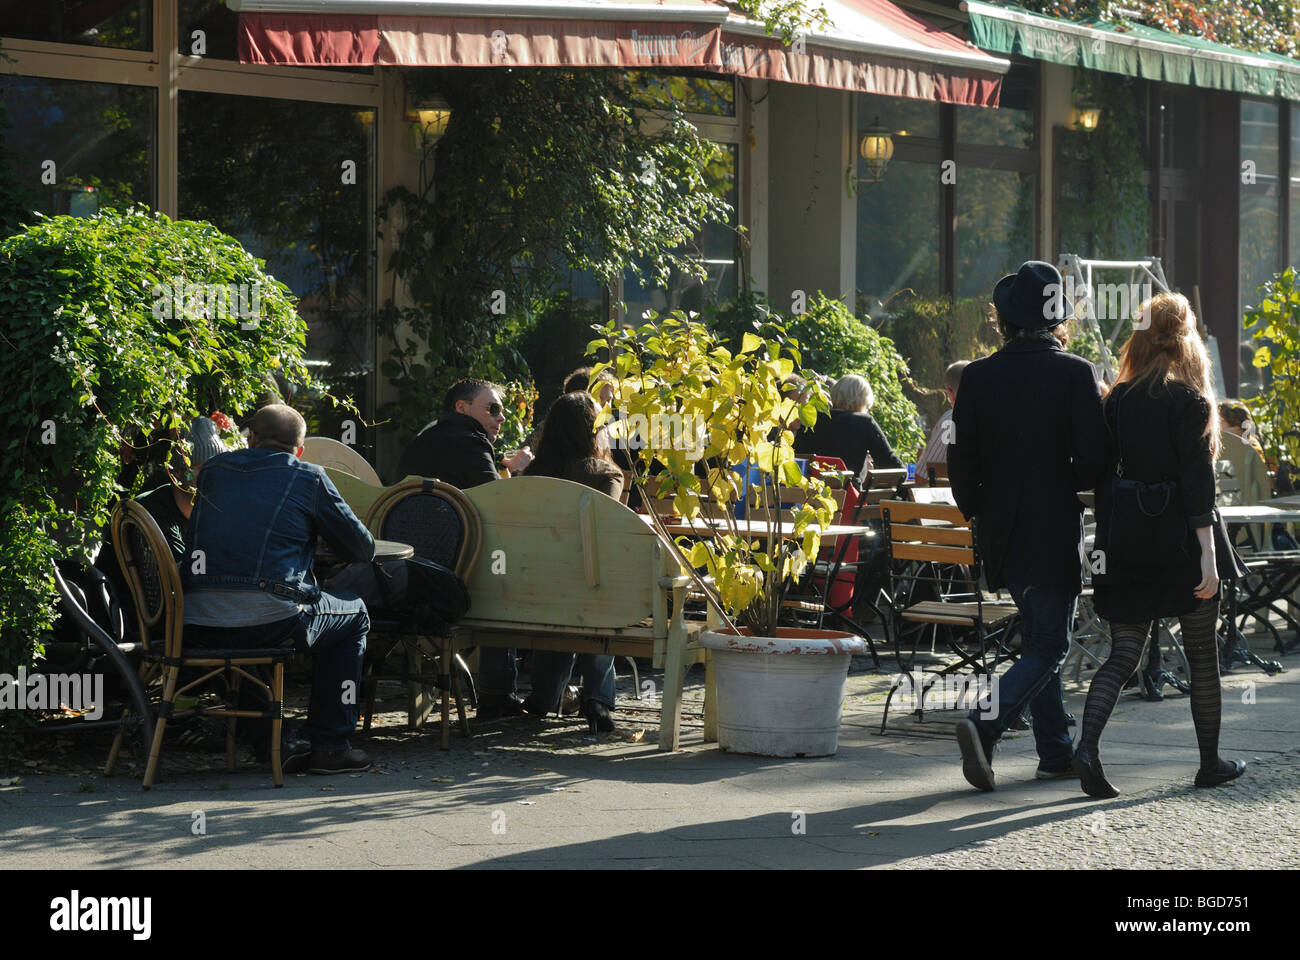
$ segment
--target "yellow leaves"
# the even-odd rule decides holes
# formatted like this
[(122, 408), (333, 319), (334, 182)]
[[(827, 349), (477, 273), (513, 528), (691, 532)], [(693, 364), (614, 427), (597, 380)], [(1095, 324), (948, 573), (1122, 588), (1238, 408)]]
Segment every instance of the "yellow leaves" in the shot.
[(1272, 361), (1271, 350), (1267, 345), (1260, 345), (1256, 350), (1253, 360), (1253, 366), (1257, 368), (1269, 367)]
[(712, 558), (712, 553), (707, 543), (703, 541), (697, 541), (691, 547), (689, 555), (689, 561), (692, 567), (698, 568), (703, 567), (708, 567)]
[(743, 334), (740, 355), (745, 355), (755, 351), (764, 345), (764, 341), (755, 334), (747, 332)]

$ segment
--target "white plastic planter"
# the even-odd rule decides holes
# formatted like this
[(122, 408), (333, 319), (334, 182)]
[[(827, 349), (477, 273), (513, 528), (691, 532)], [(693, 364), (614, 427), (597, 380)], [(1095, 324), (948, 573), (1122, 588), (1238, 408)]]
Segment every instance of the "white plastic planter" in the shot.
[(707, 631), (700, 636), (700, 644), (714, 652), (719, 746), (723, 751), (774, 757), (830, 756), (837, 751), (845, 684), (852, 655), (866, 653), (866, 644), (857, 636), (831, 631), (779, 627), (776, 638), (754, 637), (719, 631)]

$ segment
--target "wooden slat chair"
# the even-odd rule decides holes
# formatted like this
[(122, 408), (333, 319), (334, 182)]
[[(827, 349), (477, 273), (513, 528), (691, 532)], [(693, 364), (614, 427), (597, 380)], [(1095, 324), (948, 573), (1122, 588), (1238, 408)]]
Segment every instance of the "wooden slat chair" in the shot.
[(332, 467), (324, 467), (325, 472), (340, 494), (356, 516), (363, 521), (369, 516), (375, 503), (397, 485), (386, 487), (370, 483)]
[[(276, 787), (284, 786), (280, 754), (285, 665), (293, 653), (292, 647), (256, 649), (198, 648), (187, 652), (183, 645), (183, 597), (180, 576), (162, 532), (146, 509), (132, 499), (119, 504), (111, 519), (112, 542), (135, 603), (143, 652), (140, 681), (146, 686), (161, 679), (162, 691), (142, 788), (149, 789), (155, 780), (167, 720), (196, 715), (227, 717), (226, 753), (228, 770), (235, 770), (235, 725), (238, 718), (271, 719), (271, 770)], [(228, 705), (176, 710), (176, 699), (219, 675), (225, 676), (231, 703), (237, 703), (240, 683), (251, 682), (266, 692), (270, 702), (267, 712), (241, 709)], [(105, 766), (105, 775), (111, 775), (122, 745), (122, 732), (119, 728)], [(271, 666), (273, 678), (269, 684), (245, 668)], [(181, 685), (181, 670), (194, 667), (204, 671), (198, 678)]]
[(928, 482), (931, 487), (940, 486), (951, 486), (950, 482), (947, 462), (927, 465)]
[[(931, 678), (918, 694), (916, 715), (922, 716), (921, 706), (924, 690), (939, 678), (969, 667), (977, 674), (990, 675), (1007, 653), (1000, 643), (990, 662), (987, 642), (996, 632), (1003, 632), (1019, 611), (1013, 602), (986, 601), (979, 586), (980, 558), (969, 523), (955, 506), (897, 501), (882, 502), (882, 540), (888, 552), (895, 642), (901, 642), (904, 623), (941, 625), (973, 631), (979, 649), (973, 653), (963, 651), (955, 642), (951, 645), (959, 660), (931, 674)], [(896, 585), (905, 564), (908, 582), (933, 582), (940, 595), (935, 599), (908, 603), (900, 600), (904, 592)], [(880, 732), (884, 732), (893, 695), (907, 678), (901, 674), (888, 695)]]
[[(441, 564), (467, 581), (480, 555), (482, 527), (476, 509), (461, 490), (437, 480), (411, 478), (391, 487), (374, 503), (367, 518), (367, 526), (376, 537), (411, 544), (416, 556)], [(372, 618), (373, 647), (368, 642), (366, 675), (363, 684), (367, 703), (364, 730), (370, 728), (377, 681), (383, 678), (382, 665), (399, 641), (405, 650), (406, 670), (389, 678), (405, 680), (408, 686), (408, 724), (413, 730), (422, 726), (432, 709), (431, 687), (441, 688), (442, 749), (450, 749), (450, 698), (454, 696), (463, 734), (469, 734), (460, 675), (469, 675), (463, 661), (458, 662), (450, 638), (456, 628), (440, 624)], [(438, 660), (438, 674), (429, 676), (424, 668), (426, 658)]]
[[(547, 477), (519, 477), (508, 482), (483, 484), (465, 492), (483, 520), (483, 558), (467, 579), (472, 601), (471, 613), (461, 621), (455, 643), (649, 658), (665, 671), (659, 749), (676, 750), (680, 735), (680, 707), (686, 665), (707, 660), (707, 653), (696, 641), (707, 623), (685, 620), (685, 603), (689, 579), (672, 550), (645, 521), (617, 501), (578, 483)], [(706, 698), (706, 739), (709, 735), (712, 697)]]

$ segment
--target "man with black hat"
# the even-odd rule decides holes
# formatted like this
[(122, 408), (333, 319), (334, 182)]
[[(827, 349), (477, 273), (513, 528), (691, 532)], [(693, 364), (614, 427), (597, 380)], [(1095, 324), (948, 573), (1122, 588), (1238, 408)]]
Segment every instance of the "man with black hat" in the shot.
[(972, 522), (988, 588), (1008, 588), (1024, 621), (1020, 659), (997, 681), (990, 706), (956, 725), (965, 778), (975, 787), (991, 792), (995, 786), (991, 760), (996, 741), (1026, 707), (1030, 710), (1039, 760), (1038, 779), (1071, 776), (1072, 748), (1058, 670), (1067, 652), (1076, 599), (1080, 592), (1083, 549), (1083, 507), (1076, 492), (1093, 489), (1104, 467), (1106, 437), (1099, 386), (1091, 363), (1064, 351), (1064, 325), (1073, 310), (1063, 294), (1061, 274), (1049, 263), (1031, 261), (997, 283), (992, 294), (1004, 345), (997, 353), (969, 364), (962, 374), (953, 413), (955, 442), (948, 449), (950, 482), (957, 505)]

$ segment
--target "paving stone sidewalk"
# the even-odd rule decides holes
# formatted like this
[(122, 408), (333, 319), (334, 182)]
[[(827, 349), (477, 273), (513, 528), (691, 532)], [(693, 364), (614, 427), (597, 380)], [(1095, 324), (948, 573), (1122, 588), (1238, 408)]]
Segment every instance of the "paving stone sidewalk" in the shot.
[[(851, 673), (838, 755), (829, 758), (784, 760), (729, 755), (702, 741), (701, 676), (690, 677), (680, 753), (657, 752), (657, 703), (633, 700), (631, 678), (620, 678), (618, 734), (592, 740), (582, 722), (514, 720), (481, 725), (469, 744), (454, 735), (451, 752), (437, 750), (437, 726), (410, 733), (396, 711), (376, 715), (376, 735), (362, 742), (378, 761), (367, 774), (287, 777), (284, 790), (274, 790), (265, 764), (226, 773), (222, 758), (168, 749), (163, 758), (164, 779), (148, 794), (139, 789), (137, 758), (110, 779), (98, 773), (107, 744), (93, 734), (70, 739), (0, 776), (22, 779), (0, 789), (0, 866), (74, 868), (168, 867), (199, 868), (412, 867), (653, 869), (657, 868), (1176, 867), (1300, 866), (1300, 709), (1300, 656), (1290, 655), (1278, 676), (1240, 668), (1224, 678), (1223, 754), (1252, 761), (1241, 780), (1213, 791), (1192, 788), (1197, 756), (1186, 695), (1175, 694), (1158, 704), (1124, 696), (1101, 743), (1107, 771), (1124, 794), (1113, 801), (1091, 801), (1070, 781), (1036, 781), (1033, 738), (1025, 733), (1005, 737), (995, 761), (999, 790), (984, 795), (963, 781), (949, 715), (932, 714), (921, 724), (896, 709), (883, 736), (878, 732), (890, 673)], [(1067, 708), (1080, 715), (1086, 686), (1067, 685)], [(201, 812), (205, 831), (192, 829)]]

